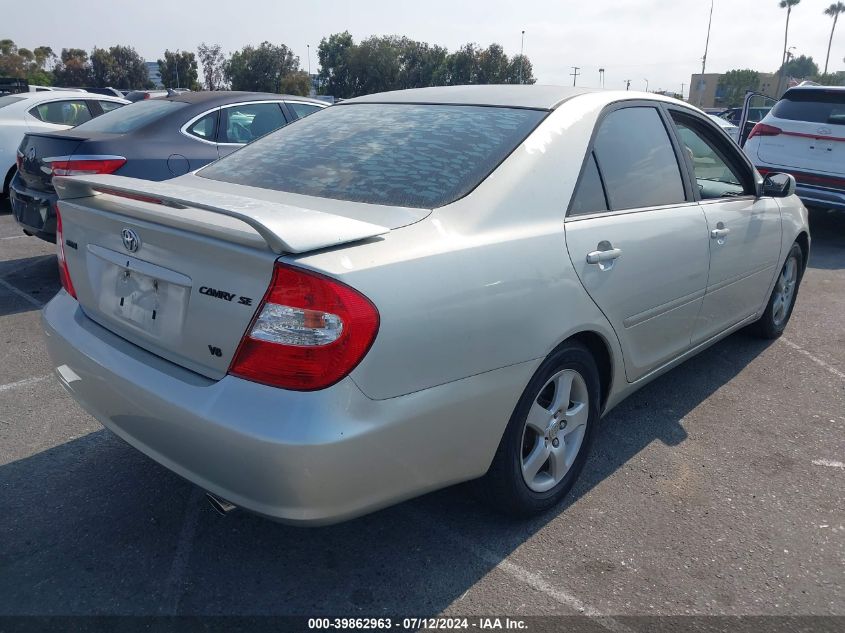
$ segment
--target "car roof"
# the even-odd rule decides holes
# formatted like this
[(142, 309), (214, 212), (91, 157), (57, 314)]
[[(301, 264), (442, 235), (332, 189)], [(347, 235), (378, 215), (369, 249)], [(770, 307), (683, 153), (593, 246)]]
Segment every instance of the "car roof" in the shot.
[(845, 93), (845, 86), (834, 86), (808, 85), (806, 86), (796, 86), (788, 89), (781, 98), (784, 98), (790, 94), (809, 92), (840, 93)]
[(102, 97), (116, 100), (125, 101), (114, 97), (86, 92), (82, 90), (63, 90), (61, 91), (46, 91), (19, 93), (10, 96), (23, 97), (28, 103), (52, 100), (57, 100), (88, 97), (98, 99)]
[(325, 102), (300, 96), (260, 92), (238, 91), (198, 91), (196, 92), (185, 92), (162, 98), (167, 100), (191, 104), (216, 105), (245, 101), (276, 100), (290, 100), (305, 101), (326, 106)]
[(504, 85), (470, 85), (421, 88), (377, 93), (343, 101), (339, 105), (359, 103), (406, 103), (492, 106), (552, 110), (565, 101), (577, 96), (600, 91), (593, 89), (543, 85), (529, 85), (508, 84)]

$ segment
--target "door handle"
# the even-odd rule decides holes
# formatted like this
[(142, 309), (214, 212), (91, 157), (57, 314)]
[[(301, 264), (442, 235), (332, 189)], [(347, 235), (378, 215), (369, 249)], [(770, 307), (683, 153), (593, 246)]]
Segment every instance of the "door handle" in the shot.
[(710, 235), (711, 239), (720, 239), (726, 237), (730, 232), (730, 228), (719, 228), (711, 230)]
[(597, 264), (614, 260), (621, 256), (622, 250), (618, 248), (612, 248), (608, 250), (594, 251), (587, 254), (586, 258), (587, 264)]

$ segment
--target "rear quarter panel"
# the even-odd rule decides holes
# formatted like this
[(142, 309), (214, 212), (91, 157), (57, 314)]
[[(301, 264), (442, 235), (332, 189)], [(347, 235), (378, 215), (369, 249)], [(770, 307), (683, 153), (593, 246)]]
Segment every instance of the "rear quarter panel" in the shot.
[[(381, 326), (373, 347), (351, 376), (367, 396), (378, 399), (390, 398), (547, 355), (568, 336), (587, 329), (596, 332), (608, 342), (615, 363), (622, 364), (615, 335), (606, 320), (584, 290), (571, 266), (564, 236), (564, 213), (579, 173), (594, 122), (607, 97), (587, 95), (561, 105), (487, 179), (465, 198), (434, 211), (426, 219), (368, 242), (290, 259), (298, 264), (330, 274), (366, 294), (380, 310)], [(515, 392), (515, 399), (523, 388), (521, 384)]]

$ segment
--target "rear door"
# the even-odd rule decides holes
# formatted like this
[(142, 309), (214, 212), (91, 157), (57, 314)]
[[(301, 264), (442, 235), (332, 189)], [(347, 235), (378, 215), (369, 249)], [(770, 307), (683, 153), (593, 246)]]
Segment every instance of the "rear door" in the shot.
[(566, 239), (571, 261), (584, 287), (612, 324), (622, 347), (627, 378), (632, 382), (688, 350), (695, 320), (699, 312), (706, 287), (709, 257), (706, 219), (678, 162), (680, 148), (668, 129), (669, 122), (656, 103), (632, 102), (609, 109), (599, 123), (566, 219)]
[(754, 172), (739, 149), (706, 119), (689, 110), (670, 106), (670, 112), (690, 173), (695, 178), (696, 193), (706, 218), (709, 238), (710, 265), (706, 292), (693, 334), (692, 344), (705, 341), (753, 314), (764, 304), (780, 254), (781, 236), (780, 206), (771, 198), (757, 198)]
[(789, 90), (772, 110), (771, 115), (765, 122), (777, 129), (758, 137), (757, 157), (766, 164), (780, 165), (794, 171), (842, 176), (845, 172), (845, 89), (806, 88)]

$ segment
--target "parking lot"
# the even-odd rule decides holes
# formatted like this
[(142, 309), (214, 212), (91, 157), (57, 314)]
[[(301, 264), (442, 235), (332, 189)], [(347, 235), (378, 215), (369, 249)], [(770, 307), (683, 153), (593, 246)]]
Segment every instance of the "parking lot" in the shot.
[[(783, 338), (769, 343), (738, 332), (635, 394), (603, 420), (589, 463), (564, 508), (529, 521), (512, 521), (489, 512), (465, 485), (438, 492), (339, 526), (313, 529), (291, 528), (240, 511), (221, 518), (210, 509), (201, 491), (124, 444), (83, 411), (53, 379), (39, 324), (39, 309), (59, 288), (53, 245), (21, 234), (3, 203), (0, 220), (0, 614), (75, 615), (277, 614), (354, 616), (462, 614), (715, 615), (845, 615), (845, 215), (812, 212), (813, 250), (792, 320)], [(612, 617), (598, 624), (615, 629)]]

